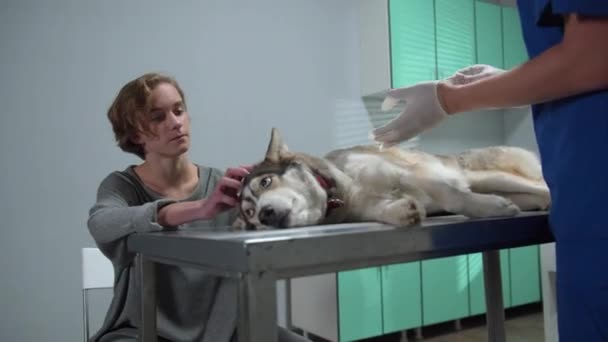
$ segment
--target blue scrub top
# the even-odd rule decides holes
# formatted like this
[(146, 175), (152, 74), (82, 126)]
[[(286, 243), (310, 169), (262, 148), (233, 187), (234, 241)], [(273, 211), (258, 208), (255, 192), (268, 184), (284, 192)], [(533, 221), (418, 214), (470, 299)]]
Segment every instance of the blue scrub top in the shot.
[[(608, 89), (532, 106), (536, 137), (539, 147), (544, 175), (552, 194), (551, 225), (557, 241), (565, 241), (608, 238), (608, 224), (604, 215), (608, 210)], [(518, 0), (518, 5), (524, 38), (530, 59), (534, 58), (562, 40), (564, 33), (562, 15), (570, 13), (592, 16), (608, 16), (608, 0), (603, 0)], [(591, 51), (581, 51), (581, 53), (594, 53)], [(559, 81), (558, 74), (555, 82)]]

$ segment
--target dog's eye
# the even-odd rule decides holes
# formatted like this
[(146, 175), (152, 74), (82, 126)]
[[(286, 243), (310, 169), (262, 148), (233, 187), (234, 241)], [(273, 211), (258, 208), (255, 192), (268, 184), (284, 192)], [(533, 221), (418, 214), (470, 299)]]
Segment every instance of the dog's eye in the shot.
[(260, 181), (260, 185), (262, 188), (266, 188), (270, 186), (272, 182), (272, 181), (271, 177), (265, 177)]
[(255, 214), (255, 210), (251, 209), (247, 209), (246, 211), (245, 209), (245, 215), (247, 215), (249, 217), (253, 217)]

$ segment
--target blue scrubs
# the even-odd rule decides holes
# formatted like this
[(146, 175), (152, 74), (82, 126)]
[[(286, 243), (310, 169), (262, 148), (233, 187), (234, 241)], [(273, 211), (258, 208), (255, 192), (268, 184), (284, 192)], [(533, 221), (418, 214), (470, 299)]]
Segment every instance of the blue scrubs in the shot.
[[(608, 216), (608, 176), (608, 89), (553, 101), (533, 106), (534, 125), (545, 177), (551, 191), (552, 201), (550, 220), (556, 243), (558, 320), (560, 341), (608, 341)], [(564, 32), (562, 15), (573, 13), (589, 16), (608, 17), (608, 0), (519, 0), (518, 5), (524, 38), (530, 58), (534, 58), (562, 40)], [(581, 53), (593, 53), (593, 51), (581, 51)]]

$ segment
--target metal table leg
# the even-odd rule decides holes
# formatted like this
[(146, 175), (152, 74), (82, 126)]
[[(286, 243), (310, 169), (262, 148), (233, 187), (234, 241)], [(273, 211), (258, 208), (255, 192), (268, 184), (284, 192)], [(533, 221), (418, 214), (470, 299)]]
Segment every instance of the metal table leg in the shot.
[(139, 255), (139, 261), (141, 292), (141, 307), (142, 319), (139, 333), (141, 342), (157, 342), (156, 315), (156, 303), (155, 264), (142, 255)]
[(270, 272), (261, 272), (259, 273), (246, 273), (239, 279), (238, 302), (238, 342), (278, 342), (277, 319), (276, 276)]
[(500, 263), (500, 254), (498, 250), (492, 250), (483, 252), (483, 262), (484, 278), (488, 332), (488, 341), (495, 342), (506, 342), (506, 336), (504, 322), (504, 308), (502, 294), (501, 272)]
[(289, 278), (285, 279), (285, 305), (286, 325), (286, 329), (293, 332), (292, 318), (291, 287), (291, 280), (292, 279)]

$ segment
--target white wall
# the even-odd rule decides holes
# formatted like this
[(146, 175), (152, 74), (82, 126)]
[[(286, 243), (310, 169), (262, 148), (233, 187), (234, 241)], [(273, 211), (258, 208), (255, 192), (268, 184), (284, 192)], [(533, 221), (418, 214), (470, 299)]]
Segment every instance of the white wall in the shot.
[(146, 71), (163, 71), (174, 75), (185, 89), (193, 121), (193, 139), (192, 158), (199, 163), (221, 167), (255, 161), (263, 157), (271, 126), (279, 126), (291, 148), (321, 154), (335, 144), (335, 119), (344, 103), (357, 103), (358, 80), (357, 43), (357, 13), (349, 0), (257, 0), (183, 0), (177, 1), (5, 0), (0, 3), (0, 66), (2, 123), (0, 127), (1, 195), (0, 216), (3, 222), (0, 255), (2, 261), (0, 341), (76, 341), (81, 339), (80, 248), (94, 245), (86, 228), (87, 212), (93, 203), (98, 182), (108, 173), (139, 161), (115, 148), (105, 111), (121, 85)]

